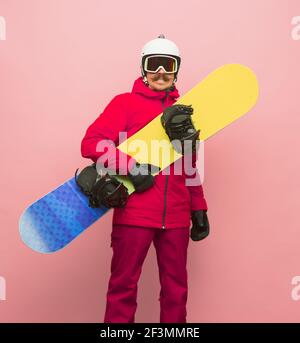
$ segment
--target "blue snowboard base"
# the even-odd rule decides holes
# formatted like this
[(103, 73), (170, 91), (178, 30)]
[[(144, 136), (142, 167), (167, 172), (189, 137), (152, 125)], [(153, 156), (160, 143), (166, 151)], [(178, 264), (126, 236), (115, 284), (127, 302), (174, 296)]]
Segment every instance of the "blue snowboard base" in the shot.
[(24, 211), (20, 218), (19, 227), (21, 238), (25, 244), (34, 250), (41, 253), (52, 253), (64, 247), (88, 227), (96, 221), (110, 209), (105, 207), (97, 208), (91, 208), (88, 204), (88, 197), (83, 194), (73, 177), (57, 188), (34, 203)]

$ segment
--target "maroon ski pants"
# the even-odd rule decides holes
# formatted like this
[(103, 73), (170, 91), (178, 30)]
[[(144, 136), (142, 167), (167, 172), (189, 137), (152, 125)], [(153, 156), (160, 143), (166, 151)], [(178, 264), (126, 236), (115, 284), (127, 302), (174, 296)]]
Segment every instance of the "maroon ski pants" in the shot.
[(168, 229), (164, 230), (155, 228), (137, 227), (118, 225), (113, 225), (111, 236), (111, 245), (113, 250), (113, 254), (111, 264), (111, 272), (106, 299), (106, 308), (105, 312), (104, 323), (114, 322), (117, 323), (133, 323), (135, 319), (135, 314), (137, 306), (137, 284), (141, 274), (142, 266), (152, 241), (154, 245), (156, 252), (161, 290), (159, 299), (160, 303), (160, 322), (182, 323), (186, 323), (186, 306), (188, 293), (187, 256), (187, 251), (190, 232), (188, 228)]

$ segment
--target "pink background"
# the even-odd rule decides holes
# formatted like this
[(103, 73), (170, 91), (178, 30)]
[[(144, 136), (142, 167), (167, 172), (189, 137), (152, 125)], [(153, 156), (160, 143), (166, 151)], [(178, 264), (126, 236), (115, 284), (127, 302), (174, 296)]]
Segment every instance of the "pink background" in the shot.
[[(77, 167), (84, 167), (89, 161), (80, 156), (80, 143), (86, 129), (115, 95), (131, 90), (133, 82), (140, 74), (139, 65), (140, 50), (145, 43), (163, 33), (179, 46), (183, 58), (177, 85), (182, 95), (214, 69), (226, 63), (242, 63), (254, 70), (260, 83), (260, 99), (255, 108), (243, 118), (205, 143), (205, 175), (204, 188), (209, 208), (211, 235), (202, 242), (190, 242), (188, 266), (189, 276), (188, 322), (297, 322), (300, 318), (300, 302), (291, 298), (293, 277), (300, 274), (299, 186), (300, 74), (300, 40), (292, 40), (292, 18), (300, 15), (299, 0), (248, 0), (172, 1), (172, 6), (167, 2), (153, 0), (143, 8), (140, 1), (60, 0), (0, 0), (0, 15), (6, 19), (6, 41), (0, 41), (1, 191), (0, 274), (6, 281), (6, 301), (0, 301), (0, 322), (99, 322), (103, 320), (112, 251), (110, 245), (112, 211), (67, 248), (53, 255), (44, 255), (33, 252), (21, 242), (18, 233), (18, 219), (24, 208), (71, 176)], [(154, 247), (150, 248), (139, 284), (137, 322), (159, 322), (159, 281)]]

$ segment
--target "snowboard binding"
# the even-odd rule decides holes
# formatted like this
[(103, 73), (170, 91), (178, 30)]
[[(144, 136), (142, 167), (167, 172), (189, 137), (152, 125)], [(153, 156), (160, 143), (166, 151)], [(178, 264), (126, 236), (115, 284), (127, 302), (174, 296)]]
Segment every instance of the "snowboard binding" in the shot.
[(89, 198), (89, 206), (94, 208), (99, 207), (103, 205), (108, 208), (117, 207), (123, 207), (126, 205), (129, 194), (127, 188), (115, 178), (107, 173), (103, 175), (98, 174), (95, 163), (90, 166), (85, 167), (77, 177), (78, 168), (75, 173), (75, 180), (77, 184), (80, 188), (83, 193)]
[(192, 105), (183, 105), (179, 104), (170, 106), (165, 109), (161, 118), (161, 122), (168, 136), (176, 151), (183, 154), (191, 151), (194, 152), (196, 151), (196, 141), (199, 140), (199, 136), (200, 130), (196, 130), (191, 119), (191, 115), (193, 114), (193, 110)]

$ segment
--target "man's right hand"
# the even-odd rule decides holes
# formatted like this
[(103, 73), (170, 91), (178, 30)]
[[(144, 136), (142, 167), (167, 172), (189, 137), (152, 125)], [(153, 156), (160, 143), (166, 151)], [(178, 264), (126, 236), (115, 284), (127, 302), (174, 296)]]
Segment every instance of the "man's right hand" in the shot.
[(159, 172), (161, 168), (154, 165), (148, 164), (139, 164), (137, 161), (129, 171), (128, 176), (131, 181), (133, 184), (136, 192), (139, 193), (143, 192), (152, 186), (154, 182), (154, 176), (150, 174), (153, 173)]

